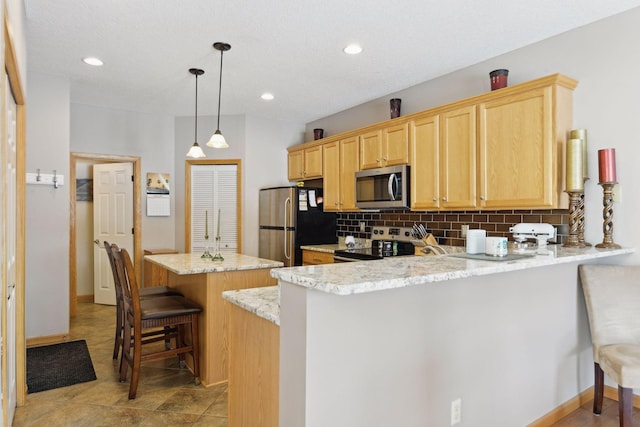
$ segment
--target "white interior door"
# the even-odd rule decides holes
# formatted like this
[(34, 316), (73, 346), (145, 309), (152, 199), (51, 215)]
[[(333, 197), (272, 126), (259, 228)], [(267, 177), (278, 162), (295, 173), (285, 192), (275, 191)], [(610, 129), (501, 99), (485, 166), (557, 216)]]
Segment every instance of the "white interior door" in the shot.
[(5, 167), (5, 180), (4, 195), (6, 203), (4, 213), (3, 211), (5, 227), (4, 233), (5, 249), (4, 258), (6, 276), (4, 306), (4, 322), (6, 326), (2, 355), (6, 360), (5, 382), (3, 387), (7, 404), (7, 420), (11, 425), (17, 402), (16, 361), (16, 236), (16, 202), (17, 183), (16, 170), (16, 155), (17, 147), (16, 138), (17, 130), (16, 125), (17, 121), (16, 116), (17, 109), (15, 100), (10, 92), (8, 76), (5, 71), (4, 75), (6, 123), (6, 147), (4, 151)]
[(94, 303), (115, 305), (115, 294), (113, 278), (111, 268), (103, 245), (104, 241), (117, 244), (121, 248), (126, 249), (129, 253), (133, 253), (133, 167), (131, 163), (108, 163), (93, 165), (93, 196), (94, 240)]

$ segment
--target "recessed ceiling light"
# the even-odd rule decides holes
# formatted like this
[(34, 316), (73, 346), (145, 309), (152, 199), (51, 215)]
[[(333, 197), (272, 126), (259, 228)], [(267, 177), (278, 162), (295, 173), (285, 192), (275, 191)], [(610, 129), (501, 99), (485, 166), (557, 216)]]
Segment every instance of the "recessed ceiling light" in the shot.
[(343, 51), (348, 54), (353, 55), (361, 53), (363, 49), (362, 48), (360, 45), (356, 44), (350, 44), (344, 48)]
[(262, 99), (265, 100), (269, 101), (274, 99), (274, 95), (270, 93), (263, 93), (261, 96)]
[(103, 65), (103, 61), (98, 58), (94, 57), (86, 57), (82, 59), (83, 62), (89, 65), (96, 66), (101, 66)]

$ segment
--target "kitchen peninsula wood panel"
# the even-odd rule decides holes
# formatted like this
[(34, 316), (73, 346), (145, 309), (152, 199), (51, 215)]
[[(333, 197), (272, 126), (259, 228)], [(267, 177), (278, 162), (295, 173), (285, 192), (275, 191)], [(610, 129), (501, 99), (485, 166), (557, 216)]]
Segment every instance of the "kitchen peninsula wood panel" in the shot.
[(278, 426), (279, 404), (279, 339), (280, 335), (279, 326), (260, 317), (255, 314), (233, 304), (228, 304), (230, 312), (230, 351), (232, 362), (230, 366), (229, 407), (229, 427), (244, 426)]

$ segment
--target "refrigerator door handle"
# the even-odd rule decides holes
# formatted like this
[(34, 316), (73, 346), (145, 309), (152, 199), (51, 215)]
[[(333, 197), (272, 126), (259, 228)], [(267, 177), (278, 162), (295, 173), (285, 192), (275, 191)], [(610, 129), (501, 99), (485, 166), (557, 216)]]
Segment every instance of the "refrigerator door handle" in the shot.
[[(284, 254), (286, 259), (289, 260), (291, 259), (291, 255), (288, 251), (289, 247), (287, 236), (288, 227), (287, 222), (288, 217), (289, 217), (288, 213), (291, 209), (291, 199), (292, 198), (288, 197), (285, 199), (284, 206), (284, 230), (285, 236), (283, 240), (284, 246)], [(287, 205), (289, 205), (289, 210), (287, 210)]]

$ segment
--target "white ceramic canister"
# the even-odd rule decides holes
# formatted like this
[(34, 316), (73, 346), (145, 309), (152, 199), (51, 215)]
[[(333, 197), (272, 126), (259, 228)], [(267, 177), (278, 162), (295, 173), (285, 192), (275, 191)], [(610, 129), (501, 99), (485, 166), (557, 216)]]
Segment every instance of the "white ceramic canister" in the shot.
[(486, 237), (485, 247), (485, 251), (486, 255), (504, 257), (502, 256), (506, 256), (508, 251), (507, 246), (507, 237)]
[(469, 254), (481, 254), (485, 253), (486, 230), (478, 229), (471, 229), (467, 231), (466, 244), (466, 252)]

